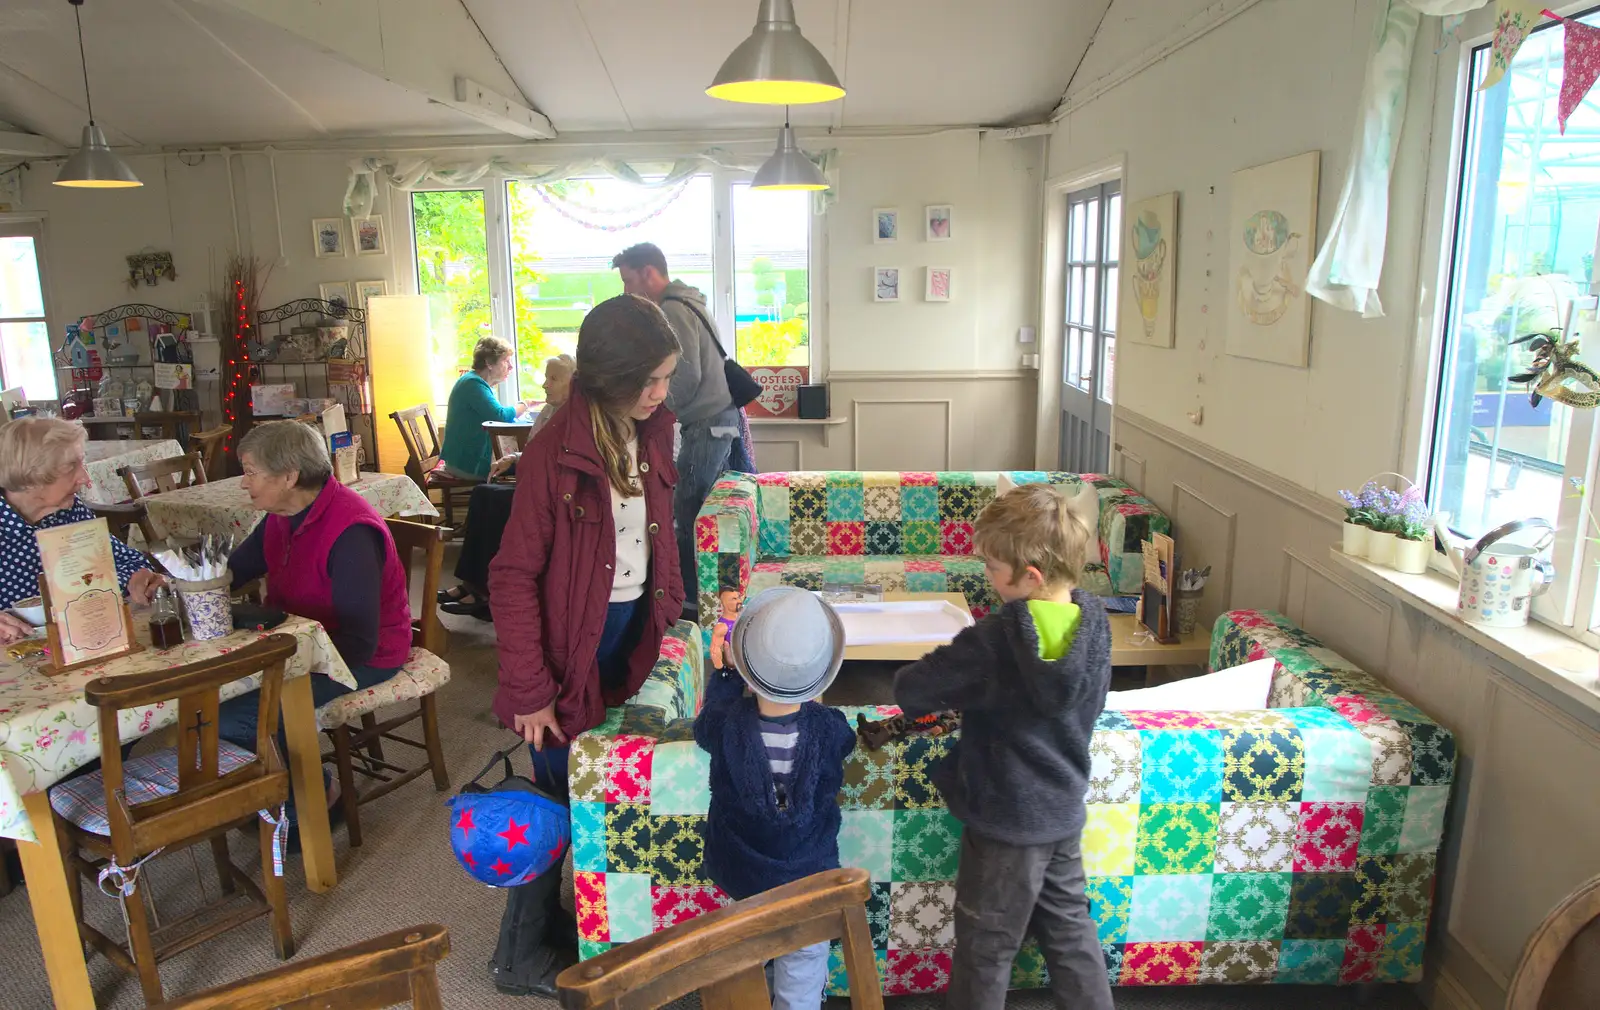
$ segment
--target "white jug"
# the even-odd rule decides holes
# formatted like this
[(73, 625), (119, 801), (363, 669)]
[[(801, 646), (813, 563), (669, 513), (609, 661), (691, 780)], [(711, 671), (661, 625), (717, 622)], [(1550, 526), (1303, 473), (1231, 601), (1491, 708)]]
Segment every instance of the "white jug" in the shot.
[[(1530, 614), (1532, 597), (1547, 591), (1554, 577), (1554, 567), (1537, 556), (1554, 540), (1555, 528), (1543, 519), (1528, 519), (1507, 523), (1487, 533), (1464, 551), (1445, 541), (1445, 553), (1459, 576), (1458, 615), (1468, 622), (1495, 627), (1518, 627), (1526, 624)], [(1510, 535), (1523, 530), (1540, 530), (1540, 536), (1532, 546), (1514, 545), (1500, 542)]]

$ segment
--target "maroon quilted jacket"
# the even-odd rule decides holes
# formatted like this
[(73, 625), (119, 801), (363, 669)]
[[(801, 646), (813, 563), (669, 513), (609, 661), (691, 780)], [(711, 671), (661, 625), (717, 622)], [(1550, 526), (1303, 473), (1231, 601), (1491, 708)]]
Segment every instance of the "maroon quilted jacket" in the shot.
[(642, 603), (649, 608), (645, 629), (629, 663), (628, 678), (621, 692), (602, 694), (597, 657), (614, 575), (616, 536), (610, 501), (611, 493), (591, 430), (588, 402), (576, 388), (568, 401), (528, 443), (519, 462), (512, 510), (499, 551), (490, 566), (489, 585), (499, 650), (499, 685), (494, 702), (494, 713), (509, 728), (517, 714), (530, 714), (554, 702), (556, 718), (568, 739), (602, 723), (606, 706), (619, 704), (636, 693), (656, 662), (665, 629), (680, 616), (683, 602), (671, 504), (677, 475), (673, 462), (673, 415), (664, 407), (638, 426), (640, 472), (651, 535), (651, 567)]

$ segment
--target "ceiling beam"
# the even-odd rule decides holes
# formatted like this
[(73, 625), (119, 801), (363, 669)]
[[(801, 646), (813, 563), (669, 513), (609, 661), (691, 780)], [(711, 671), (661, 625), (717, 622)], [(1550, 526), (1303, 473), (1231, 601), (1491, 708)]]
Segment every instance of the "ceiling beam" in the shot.
[(31, 133), (0, 130), (0, 156), (29, 157), (52, 157), (63, 156), (69, 153), (66, 147), (47, 137)]
[[(296, 37), (320, 51), (521, 139), (553, 139), (557, 133), (547, 117), (524, 103), (520, 90), (459, 0), (341, 0), (335, 4), (319, 0), (199, 0), (210, 5), (233, 9)], [(457, 78), (469, 79), (475, 86), (458, 97)], [(479, 92), (494, 96), (487, 108)]]

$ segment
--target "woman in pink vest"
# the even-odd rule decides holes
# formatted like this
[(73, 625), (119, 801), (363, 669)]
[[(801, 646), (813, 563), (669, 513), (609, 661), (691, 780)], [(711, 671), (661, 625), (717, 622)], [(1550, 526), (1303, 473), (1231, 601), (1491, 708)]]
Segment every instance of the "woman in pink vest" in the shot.
[[(407, 660), (411, 645), (411, 616), (406, 573), (383, 518), (359, 495), (332, 478), (331, 462), (321, 432), (296, 420), (257, 424), (239, 443), (238, 454), (253, 507), (269, 513), (228, 559), (235, 588), (265, 575), (267, 582), (266, 606), (321, 623), (362, 689), (387, 681)], [(219, 736), (245, 748), (255, 747), (258, 697), (252, 692), (222, 704), (219, 714)], [(318, 707), (351, 690), (321, 673), (312, 673), (312, 694)]]

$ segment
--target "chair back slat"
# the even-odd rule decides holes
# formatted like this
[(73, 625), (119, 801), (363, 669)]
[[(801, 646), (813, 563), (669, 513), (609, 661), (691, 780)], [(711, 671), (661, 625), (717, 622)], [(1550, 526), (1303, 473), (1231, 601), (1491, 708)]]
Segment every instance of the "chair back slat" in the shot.
[(413, 619), (413, 643), (441, 657), (446, 649), (445, 631), (438, 617), (437, 593), (445, 542), (452, 532), (448, 528), (423, 524), (391, 517), (386, 523), (394, 541), (397, 553), (406, 572), (408, 588), (411, 583), (416, 554), (421, 553), (424, 567), (420, 616)]
[(424, 403), (413, 407), (394, 411), (390, 415), (396, 422), (409, 457), (406, 467), (408, 475), (426, 491), (425, 483), (426, 475), (439, 463), (441, 452), (438, 431), (429, 407)]
[[(276, 634), (225, 655), (170, 669), (91, 681), (85, 688), (86, 701), (96, 708), (102, 747), (102, 773), (112, 848), (123, 863), (164, 844), (191, 835), (196, 824), (225, 824), (269, 805), (270, 796), (287, 796), (288, 778), (274, 740), (285, 664), (297, 647), (293, 635)], [(175, 699), (178, 703), (177, 788), (169, 795), (138, 804), (127, 803), (119, 724), (121, 711)], [(225, 775), (220, 775), (218, 712), (222, 686), (261, 673), (255, 759)]]
[(768, 959), (838, 937), (843, 941), (852, 1006), (857, 1010), (883, 1010), (882, 995), (864, 906), (871, 892), (868, 872), (852, 868), (818, 873), (612, 949), (564, 970), (556, 980), (560, 1004), (566, 1010), (620, 1010), (624, 1007), (661, 1006), (696, 990), (708, 1010), (724, 1010), (767, 1005), (770, 1001), (762, 968)]
[(1506, 990), (1505, 1010), (1555, 1010), (1568, 1007), (1595, 1007), (1600, 999), (1600, 875), (1583, 883), (1556, 906), (1527, 940), (1522, 957)]
[(233, 425), (224, 424), (215, 428), (191, 433), (187, 447), (191, 453), (198, 453), (202, 459), (204, 471), (209, 481), (219, 480), (225, 476), (223, 469), (225, 457), (224, 450), (228, 437), (232, 434)]
[(136, 499), (176, 489), (208, 483), (204, 460), (198, 452), (191, 452), (186, 454), (119, 468), (118, 472), (123, 478), (130, 497)]
[(346, 1010), (377, 1010), (409, 1001), (416, 1010), (438, 1010), (442, 1007), (434, 965), (450, 953), (449, 932), (439, 924), (428, 924), (403, 929), (317, 957), (282, 967), (230, 984), (155, 1005), (148, 1010), (325, 1010), (331, 1006)]

